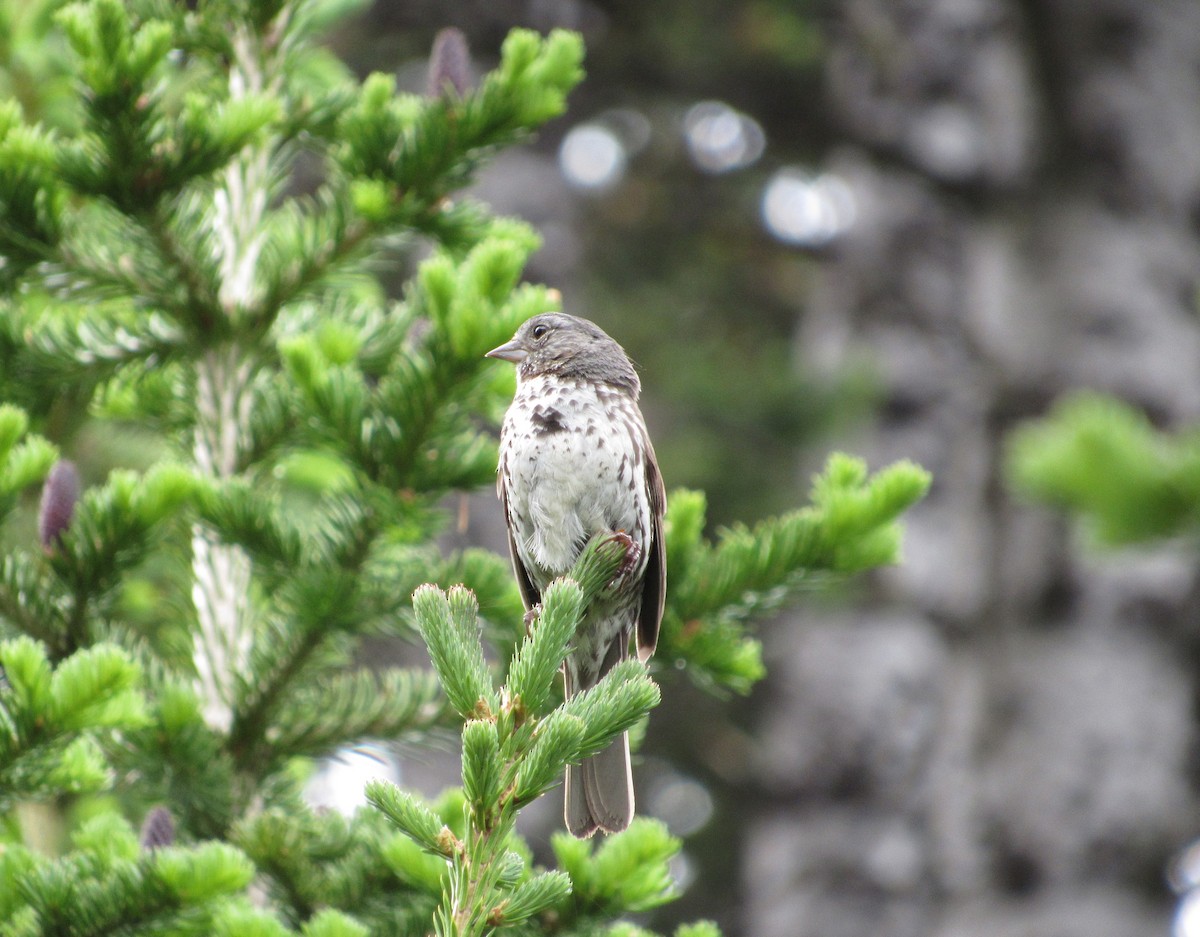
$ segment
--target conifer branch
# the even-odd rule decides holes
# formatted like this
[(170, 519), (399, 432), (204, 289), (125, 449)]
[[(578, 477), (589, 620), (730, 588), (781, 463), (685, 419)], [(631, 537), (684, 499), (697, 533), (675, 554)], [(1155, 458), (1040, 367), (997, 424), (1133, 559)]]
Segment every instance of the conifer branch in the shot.
[[(268, 734), (276, 736), (285, 730), (271, 725), (271, 720), (313, 659), (325, 648), (362, 624), (363, 619), (358, 610), (359, 590), (357, 579), (360, 568), (366, 561), (378, 529), (369, 517), (361, 518), (348, 552), (336, 557), (338, 566), (332, 570), (303, 565), (289, 584), (296, 591), (290, 609), (297, 628), (288, 630), (275, 641), (262, 641), (252, 668), (259, 678), (249, 692), (243, 692), (234, 709), (229, 732), (228, 749), (239, 769), (253, 774), (266, 772), (276, 764), (271, 752), (287, 753), (286, 748), (267, 741)], [(341, 741), (351, 741), (359, 736), (344, 725)], [(404, 707), (398, 706), (388, 714), (395, 720), (403, 720)], [(380, 719), (360, 710), (358, 716), (371, 725)]]
[(27, 553), (15, 552), (0, 559), (0, 620), (10, 629), (41, 641), (49, 647), (55, 660), (67, 655), (64, 640), (66, 625), (61, 604), (54, 601), (55, 593), (51, 581)]
[(340, 675), (290, 695), (287, 707), (273, 720), (270, 744), (272, 761), (297, 756), (322, 756), (349, 739), (372, 738), (394, 740), (404, 735), (426, 732), (442, 724), (444, 708), (440, 703), (440, 686), (429, 672), (392, 670), (378, 676), (368, 671)]
[(835, 453), (813, 483), (811, 506), (761, 522), (752, 529), (743, 526), (721, 531), (715, 545), (702, 539), (705, 506), (702, 494), (684, 491), (672, 492), (666, 517), (667, 567), (674, 570), (656, 659), (686, 663), (689, 673), (702, 687), (746, 693), (763, 674), (760, 645), (746, 630), (747, 621), (774, 612), (799, 592), (859, 570), (898, 561), (900, 548), (899, 516), (926, 493), (930, 480), (928, 473), (909, 463), (899, 462), (869, 477), (863, 461)]
[(97, 744), (97, 736), (103, 729), (136, 728), (145, 721), (145, 700), (136, 688), (140, 671), (127, 654), (112, 646), (99, 646), (75, 653), (52, 668), (43, 646), (29, 638), (21, 638), (0, 643), (0, 670), (5, 676), (5, 685), (0, 694), (0, 812), (8, 808), (16, 798), (57, 796), (60, 791), (82, 792), (100, 790), (107, 781), (107, 766)]
[(165, 266), (177, 273), (183, 288), (184, 301), (181, 309), (177, 310), (180, 319), (191, 326), (195, 334), (211, 342), (225, 336), (227, 330), (209, 279), (193, 255), (195, 248), (190, 251), (179, 243), (178, 235), (172, 229), (170, 218), (162, 205), (157, 205), (147, 215), (146, 224)]
[(62, 217), (65, 210), (66, 195), (59, 181), (57, 167), (58, 148), (50, 134), (39, 127), (30, 127), (24, 122), (18, 101), (0, 102), (0, 256), (6, 261), (0, 268), (0, 285), (13, 287), (27, 271), (39, 263), (52, 260), (62, 236)]
[(611, 537), (598, 536), (587, 546), (571, 574), (545, 589), (539, 614), (531, 620), (529, 636), (514, 654), (507, 683), (497, 692), (484, 663), (474, 596), (459, 587), (447, 594), (429, 585), (416, 590), (413, 601), (419, 627), (449, 700), (464, 720), (462, 772), (466, 803), (464, 832), (458, 836), (438, 827), (436, 819), (410, 797), (380, 781), (368, 787), (368, 798), (424, 850), (450, 858), (450, 870), (433, 926), (439, 937), (480, 937), (501, 925), (513, 925), (567, 901), (572, 882), (562, 873), (534, 873), (510, 844), (519, 809), (541, 794), (560, 776), (566, 765), (596, 753), (656, 706), (660, 695), (638, 660), (620, 663), (594, 687), (548, 712), (549, 691), (565, 658), (576, 627), (593, 599), (609, 585), (624, 558), (625, 546)]
[[(54, 860), (44, 859), (17, 845), (15, 860), (0, 867), (0, 884), (8, 894), (18, 887), (28, 913), (4, 923), (14, 928), (9, 933), (69, 933), (99, 937), (115, 933), (144, 931), (155, 933), (196, 928), (209, 931), (228, 902), (250, 883), (255, 870), (243, 854), (223, 843), (204, 843), (186, 851), (175, 846), (141, 853), (134, 830), (111, 813), (88, 822), (75, 833), (73, 854)], [(16, 871), (16, 881), (3, 879)]]
[(242, 808), (235, 794), (235, 773), (223, 739), (207, 725), (202, 714), (202, 703), (187, 678), (157, 673), (148, 682), (154, 689), (149, 723), (144, 728), (123, 733), (123, 745), (113, 748), (114, 764), (125, 776), (140, 779), (138, 789), (147, 802), (169, 803), (178, 827), (196, 838), (218, 838), (227, 836), (231, 824)]
[(1059, 403), (1047, 418), (1023, 425), (1008, 440), (1008, 471), (1015, 484), (1026, 494), (1079, 515), (1100, 543), (1119, 545), (1192, 534), (1200, 528), (1200, 431), (1195, 425), (1173, 434), (1156, 429), (1142, 412), (1122, 401), (1093, 394), (1078, 394)]
[(249, 316), (263, 332), (272, 324), (282, 308), (295, 301), (343, 265), (361, 256), (379, 238), (380, 230), (364, 218), (347, 217), (345, 197), (326, 190), (318, 194), (305, 213), (296, 202), (281, 209), (265, 236), (264, 261), (266, 286), (256, 308)]
[(175, 323), (156, 312), (133, 315), (126, 311), (100, 305), (89, 309), (73, 319), (65, 318), (40, 322), (38, 335), (28, 359), (39, 384), (66, 381), (91, 393), (94, 387), (122, 373), (130, 374), (135, 367), (160, 366), (179, 357), (183, 352), (183, 335)]
[(248, 700), (231, 711), (227, 747), (239, 771), (253, 774), (271, 769), (275, 765), (264, 763), (263, 756), (264, 740), (270, 714), (287, 687), (293, 682), (324, 641), (324, 636), (310, 629), (299, 636), (287, 651), (279, 666), (271, 672), (262, 673), (262, 684), (258, 686)]

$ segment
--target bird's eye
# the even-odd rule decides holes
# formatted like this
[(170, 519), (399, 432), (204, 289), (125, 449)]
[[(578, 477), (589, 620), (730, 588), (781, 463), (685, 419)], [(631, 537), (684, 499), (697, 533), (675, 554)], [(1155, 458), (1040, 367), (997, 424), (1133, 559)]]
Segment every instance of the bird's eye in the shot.
[(536, 340), (540, 339), (548, 333), (549, 327), (545, 325), (537, 325), (532, 331), (532, 337)]

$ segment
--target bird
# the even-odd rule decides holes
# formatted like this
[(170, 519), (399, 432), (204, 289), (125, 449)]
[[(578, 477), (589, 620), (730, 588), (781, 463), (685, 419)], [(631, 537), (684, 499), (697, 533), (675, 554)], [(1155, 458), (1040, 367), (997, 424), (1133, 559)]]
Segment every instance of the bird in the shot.
[[(635, 653), (644, 662), (654, 653), (664, 609), (666, 570), (663, 530), (666, 491), (639, 404), (640, 379), (622, 347), (591, 320), (556, 312), (536, 315), (521, 325), (511, 340), (485, 355), (516, 364), (517, 390), (502, 422), (497, 486), (504, 513), (514, 570), (528, 618), (537, 611), (543, 591), (554, 579), (569, 572), (592, 537), (610, 534), (626, 546), (625, 560), (609, 588), (584, 612), (562, 669), (567, 699), (594, 686), (614, 665)], [(564, 817), (568, 831), (580, 839), (627, 829), (634, 814), (634, 797), (627, 732), (602, 751), (565, 770)]]

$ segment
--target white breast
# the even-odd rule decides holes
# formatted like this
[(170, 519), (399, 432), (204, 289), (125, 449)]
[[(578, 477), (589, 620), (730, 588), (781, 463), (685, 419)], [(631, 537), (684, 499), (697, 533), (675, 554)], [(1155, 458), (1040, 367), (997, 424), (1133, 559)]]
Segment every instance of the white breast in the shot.
[(522, 381), (502, 429), (501, 462), (511, 478), (507, 491), (509, 519), (521, 558), (541, 588), (553, 578), (571, 569), (585, 543), (597, 532), (622, 529), (643, 544), (651, 523), (643, 479), (645, 467), (636, 441), (640, 422), (635, 403), (623, 394), (593, 384), (541, 376)]

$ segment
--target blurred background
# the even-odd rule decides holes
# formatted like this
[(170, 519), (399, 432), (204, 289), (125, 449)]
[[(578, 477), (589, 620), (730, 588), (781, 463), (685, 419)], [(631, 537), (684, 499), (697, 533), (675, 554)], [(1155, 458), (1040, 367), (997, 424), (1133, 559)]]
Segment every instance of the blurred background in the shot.
[[(537, 226), (546, 241), (528, 275), (562, 290), (566, 311), (593, 318), (624, 344), (643, 372), (645, 409), (667, 484), (706, 489), (713, 525), (752, 520), (803, 504), (811, 474), (833, 448), (866, 456), (873, 467), (910, 457), (935, 473), (932, 494), (908, 516), (905, 565), (840, 590), (816, 587), (800, 608), (762, 627), (770, 676), (748, 698), (714, 699), (661, 668), (665, 704), (654, 713), (636, 770), (640, 810), (663, 818), (687, 844), (676, 872), (684, 895), (648, 922), (657, 929), (709, 916), (731, 937), (1068, 937), (1200, 936), (1200, 763), (1197, 758), (1200, 590), (1194, 542), (1101, 552), (1062, 515), (1019, 498), (1005, 469), (1009, 434), (1074, 389), (1094, 388), (1131, 402), (1169, 431), (1200, 422), (1200, 3), (1175, 0), (379, 0), (334, 37), (335, 48), (360, 76), (378, 69), (420, 92), (434, 34), (447, 25), (463, 30), (482, 74), (511, 26), (579, 29), (588, 44), (587, 77), (564, 119), (490, 165), (472, 194)], [(498, 507), (487, 492), (471, 501), (469, 536), (505, 551)], [(402, 779), (434, 794), (457, 770), (417, 755), (399, 764)], [(553, 796), (527, 819), (535, 842), (562, 822)], [(19, 83), (3, 91), (55, 108), (53, 86)], [(326, 774), (331, 799), (348, 785)]]
[[(712, 522), (747, 521), (803, 503), (811, 473), (834, 447), (867, 456), (873, 467), (908, 456), (934, 471), (934, 490), (909, 518), (905, 564), (841, 593), (815, 589), (801, 608), (763, 627), (770, 676), (749, 699), (713, 699), (660, 671), (666, 703), (653, 716), (637, 772), (641, 807), (687, 838), (682, 900), (658, 912), (655, 928), (705, 915), (745, 937), (955, 937), (1200, 935), (1200, 905), (1187, 894), (1200, 878), (1200, 857), (1186, 850), (1200, 829), (1196, 752), (1199, 594), (1194, 544), (1099, 552), (1061, 515), (1019, 499), (1005, 474), (1006, 440), (1013, 428), (1082, 386), (1131, 401), (1167, 429), (1200, 419), (1200, 6), (1192, 0), (656, 0), (379, 0), (336, 44), (357, 71), (387, 70), (420, 91), (433, 32), (454, 25), (467, 35), (479, 70), (488, 67), (510, 26), (569, 27), (585, 34), (588, 76), (563, 120), (489, 168), (474, 194), (537, 225), (546, 242), (528, 275), (562, 289), (566, 310), (595, 319), (626, 345), (643, 372), (645, 407), (668, 485), (707, 489)], [(503, 551), (494, 504), (484, 496), (472, 507), (473, 529)], [(556, 801), (531, 822), (558, 826)]]

